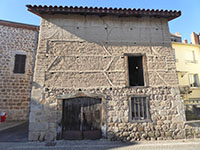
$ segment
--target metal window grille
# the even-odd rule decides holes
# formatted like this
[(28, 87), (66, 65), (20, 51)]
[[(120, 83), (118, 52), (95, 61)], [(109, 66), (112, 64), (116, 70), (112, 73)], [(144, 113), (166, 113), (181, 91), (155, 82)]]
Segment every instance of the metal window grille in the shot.
[(24, 55), (16, 54), (15, 57), (15, 61), (14, 68), (13, 72), (16, 73), (25, 73), (25, 67), (26, 59), (26, 55)]
[(145, 120), (149, 119), (148, 106), (148, 98), (146, 96), (134, 97), (136, 96), (132, 97), (131, 98), (131, 119), (134, 120)]

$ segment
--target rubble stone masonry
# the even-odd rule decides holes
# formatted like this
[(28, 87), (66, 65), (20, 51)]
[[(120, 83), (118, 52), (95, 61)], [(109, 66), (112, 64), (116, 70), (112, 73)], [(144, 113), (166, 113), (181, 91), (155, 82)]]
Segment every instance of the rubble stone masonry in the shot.
[[(143, 140), (180, 139), (186, 137), (183, 102), (180, 97), (176, 72), (174, 52), (171, 46), (167, 19), (142, 17), (142, 18), (129, 17), (125, 18), (106, 16), (107, 17), (71, 15), (55, 15), (53, 16), (43, 16), (41, 23), (38, 48), (36, 58), (36, 63), (34, 73), (34, 79), (32, 91), (29, 133), (29, 140), (55, 140), (61, 127), (62, 111), (62, 100), (64, 99), (82, 96), (90, 96), (94, 95), (104, 99), (103, 104), (106, 110), (102, 114), (105, 120), (102, 126), (103, 136), (113, 140), (130, 140), (128, 141)], [(146, 58), (146, 71), (145, 86), (139, 87), (130, 87), (126, 85), (127, 79), (126, 54), (143, 54)], [(129, 101), (131, 95), (148, 95), (149, 101), (150, 121), (142, 122), (135, 122), (130, 120), (130, 110)], [(189, 135), (194, 133), (189, 131)]]
[[(0, 112), (6, 112), (7, 116), (7, 121), (20, 120), (28, 120), (29, 109), (30, 95), (31, 88), (32, 72), (34, 57), (36, 50), (37, 41), (38, 33), (38, 27), (22, 24), (4, 21), (0, 21)], [(15, 54), (21, 54), (26, 55), (25, 73), (23, 74), (13, 73), (15, 58)]]

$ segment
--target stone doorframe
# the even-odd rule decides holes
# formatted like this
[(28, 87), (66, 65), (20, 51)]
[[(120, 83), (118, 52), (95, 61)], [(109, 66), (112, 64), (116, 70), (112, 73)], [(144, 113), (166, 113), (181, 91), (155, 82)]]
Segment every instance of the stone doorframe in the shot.
[[(107, 122), (106, 117), (107, 119), (106, 106), (106, 98), (107, 96), (103, 94), (99, 94), (84, 92), (75, 92), (77, 93), (67, 94), (63, 94), (58, 96), (57, 98), (58, 100), (62, 100), (62, 101), (59, 102), (61, 107), (62, 108), (64, 107), (63, 106), (63, 99), (64, 100), (75, 98), (86, 97), (93, 98), (97, 98), (101, 99), (102, 110), (101, 113), (101, 125), (102, 137), (106, 137), (107, 129)], [(63, 109), (62, 109), (61, 109), (61, 114), (63, 114)]]

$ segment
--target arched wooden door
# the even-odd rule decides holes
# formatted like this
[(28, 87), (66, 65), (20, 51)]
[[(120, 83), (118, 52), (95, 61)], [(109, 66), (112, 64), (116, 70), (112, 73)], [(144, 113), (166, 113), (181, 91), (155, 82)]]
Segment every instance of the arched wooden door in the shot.
[(86, 139), (97, 139), (101, 138), (102, 133), (101, 132), (101, 99), (96, 98), (82, 97), (78, 97), (80, 98), (76, 98), (68, 99), (63, 101), (63, 114), (62, 119), (63, 117), (62, 124), (62, 133), (63, 139), (69, 140)]

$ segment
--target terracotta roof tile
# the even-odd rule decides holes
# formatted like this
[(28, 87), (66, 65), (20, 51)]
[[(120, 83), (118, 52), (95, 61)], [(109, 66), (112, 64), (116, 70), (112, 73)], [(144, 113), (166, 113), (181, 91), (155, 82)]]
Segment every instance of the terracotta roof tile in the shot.
[(97, 15), (101, 16), (105, 15), (124, 16), (130, 16), (139, 17), (148, 16), (153, 17), (166, 18), (169, 20), (175, 19), (181, 15), (181, 11), (164, 10), (160, 10), (156, 9), (157, 10), (151, 9), (153, 10), (147, 9), (138, 9), (132, 8), (134, 9), (128, 8), (111, 8), (103, 7), (105, 8), (99, 7), (85, 7), (79, 6), (81, 7), (73, 6), (51, 6), (53, 5), (48, 6), (44, 5), (45, 6), (38, 5), (40, 6), (34, 5), (26, 5), (29, 11), (39, 16), (41, 16), (44, 14), (74, 14), (93, 15)]
[(20, 23), (8, 21), (2, 20), (0, 20), (0, 25), (12, 27), (18, 28), (22, 28), (31, 30), (35, 30), (38, 31), (39, 30), (39, 26), (32, 25)]

